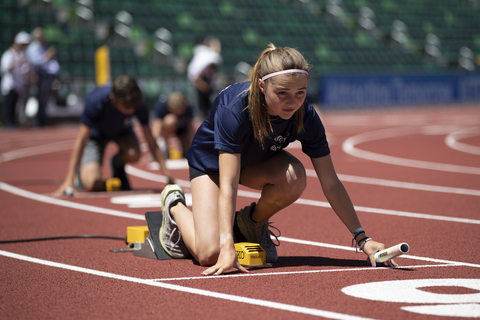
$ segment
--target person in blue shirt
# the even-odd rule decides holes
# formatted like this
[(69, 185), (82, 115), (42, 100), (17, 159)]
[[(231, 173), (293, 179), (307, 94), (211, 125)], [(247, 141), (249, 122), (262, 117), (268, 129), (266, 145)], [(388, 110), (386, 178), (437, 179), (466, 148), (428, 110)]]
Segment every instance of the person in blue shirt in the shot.
[[(234, 223), (247, 242), (259, 243), (266, 252), (267, 262), (275, 262), (278, 258), (276, 247), (270, 236), (269, 219), (275, 214), (297, 200), (306, 188), (307, 178), (304, 165), (285, 149), (292, 141), (299, 140), (304, 153), (309, 156), (322, 186), (323, 192), (335, 212), (352, 234), (357, 246), (367, 254), (375, 267), (374, 253), (385, 248), (384, 244), (374, 241), (366, 236), (350, 199), (334, 169), (323, 125), (315, 110), (305, 99), (307, 90), (309, 65), (297, 50), (287, 47), (278, 48), (271, 44), (260, 55), (252, 71), (250, 82), (232, 85), (221, 92), (214, 102), (209, 116), (198, 129), (187, 156), (190, 168), (192, 200), (192, 211), (186, 206), (183, 191), (178, 185), (168, 185), (163, 191), (161, 197), (164, 220), (159, 235), (163, 247), (173, 258), (183, 258), (192, 255), (201, 265), (210, 266), (202, 275), (218, 275), (232, 268), (248, 272), (238, 261), (234, 245)], [(262, 192), (259, 200), (236, 212), (236, 203), (239, 184)], [(386, 263), (391, 266), (397, 265), (391, 260)]]
[[(171, 158), (175, 158), (175, 154), (172, 157), (173, 149), (177, 148), (177, 152), (183, 154), (187, 152), (190, 147), (195, 132), (194, 123), (193, 109), (184, 95), (179, 92), (172, 92), (168, 97), (168, 99), (163, 98), (158, 100), (155, 105), (155, 118), (152, 124), (152, 131), (154, 138), (160, 143), (161, 149), (164, 145), (165, 151), (170, 150), (169, 154)], [(182, 155), (178, 154), (177, 157)]]
[(131, 189), (124, 167), (126, 163), (136, 162), (141, 158), (141, 153), (138, 140), (133, 130), (132, 121), (133, 115), (138, 119), (146, 142), (154, 159), (159, 163), (162, 170), (171, 184), (175, 181), (165, 163), (165, 159), (155, 142), (149, 126), (149, 109), (142, 97), (142, 93), (135, 80), (128, 76), (120, 76), (115, 78), (112, 85), (98, 88), (88, 95), (85, 101), (85, 108), (81, 117), (79, 130), (70, 159), (67, 175), (63, 183), (55, 193), (63, 194), (70, 188), (74, 187), (88, 191), (106, 191), (105, 180), (102, 176), (102, 166), (105, 147), (110, 141), (114, 141), (118, 146), (118, 153), (110, 159), (112, 176), (120, 179), (122, 191)]

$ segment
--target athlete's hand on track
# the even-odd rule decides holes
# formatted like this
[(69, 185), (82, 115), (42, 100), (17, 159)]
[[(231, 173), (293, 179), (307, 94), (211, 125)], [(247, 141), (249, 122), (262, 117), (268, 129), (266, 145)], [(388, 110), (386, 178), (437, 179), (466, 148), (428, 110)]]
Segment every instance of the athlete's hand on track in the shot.
[(235, 249), (233, 248), (226, 248), (221, 250), (216, 264), (213, 266), (202, 272), (202, 275), (208, 276), (209, 275), (219, 275), (227, 271), (232, 268), (236, 268), (242, 272), (249, 272), (246, 268), (239, 264)]
[(72, 190), (73, 190), (73, 186), (72, 184), (68, 182), (65, 182), (54, 192), (54, 196), (57, 197), (61, 196), (66, 194), (66, 191), (70, 188)]
[[(382, 243), (380, 243), (372, 240), (365, 243), (363, 250), (366, 255), (368, 255), (368, 259), (372, 265), (372, 267), (376, 267), (376, 263), (377, 263), (374, 258), (375, 253), (382, 250), (386, 249), (385, 245)], [(393, 259), (392, 259), (382, 263), (387, 266), (392, 267), (398, 267), (398, 266), (397, 262), (396, 264)]]

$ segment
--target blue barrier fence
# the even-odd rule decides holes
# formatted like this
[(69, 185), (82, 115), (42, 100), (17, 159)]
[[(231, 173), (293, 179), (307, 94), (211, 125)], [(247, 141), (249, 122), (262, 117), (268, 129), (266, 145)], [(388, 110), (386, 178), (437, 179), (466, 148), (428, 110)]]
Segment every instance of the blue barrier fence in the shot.
[(480, 74), (476, 73), (464, 74), (432, 74), (410, 75), (323, 75), (319, 82), (319, 104), (326, 109), (357, 108), (378, 106), (401, 105), (440, 104), (471, 102), (480, 102)]

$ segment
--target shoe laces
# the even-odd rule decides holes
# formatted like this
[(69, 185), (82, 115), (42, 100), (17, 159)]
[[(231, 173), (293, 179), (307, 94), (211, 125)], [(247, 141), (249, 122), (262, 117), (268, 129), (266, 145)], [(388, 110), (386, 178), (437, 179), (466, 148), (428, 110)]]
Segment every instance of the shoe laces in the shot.
[(169, 241), (171, 243), (173, 243), (172, 239), (174, 235), (175, 235), (177, 231), (178, 233), (178, 237), (175, 243), (174, 244), (175, 246), (178, 245), (178, 244), (181, 240), (181, 235), (180, 231), (176, 226), (174, 229), (173, 227), (171, 234), (170, 232)]
[[(263, 227), (264, 229), (267, 233), (268, 238), (270, 239), (275, 246), (279, 246), (280, 244), (280, 242), (278, 238), (281, 236), (281, 231), (276, 227), (272, 225), (274, 223), (272, 222), (267, 221), (267, 223), (265, 223)], [(276, 229), (278, 231), (278, 235), (275, 234), (270, 228)], [(273, 241), (271, 236), (273, 236), (275, 239), (277, 243), (276, 243)]]

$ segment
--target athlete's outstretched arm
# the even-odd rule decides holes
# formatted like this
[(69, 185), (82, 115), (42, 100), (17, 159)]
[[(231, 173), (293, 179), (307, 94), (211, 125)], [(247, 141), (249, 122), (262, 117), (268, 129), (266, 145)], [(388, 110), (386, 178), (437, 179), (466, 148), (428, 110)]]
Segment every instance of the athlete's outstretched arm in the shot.
[[(316, 172), (322, 186), (323, 191), (329, 203), (337, 215), (349, 230), (352, 234), (356, 229), (361, 227), (361, 225), (351, 200), (346, 190), (336, 174), (330, 154), (323, 157), (311, 159)], [(376, 252), (385, 249), (385, 245), (381, 243), (372, 240), (365, 243), (363, 250), (365, 254), (369, 256), (371, 262), (373, 267), (376, 265), (374, 255)], [(388, 260), (387, 265), (392, 266), (396, 266), (396, 263), (392, 260)], [(357, 240), (361, 240), (360, 235)]]
[(55, 191), (55, 195), (58, 196), (64, 194), (67, 188), (73, 188), (74, 186), (73, 179), (74, 181), (75, 172), (77, 167), (80, 163), (85, 146), (87, 141), (90, 137), (91, 133), (91, 128), (80, 122), (79, 130), (74, 145), (71, 155), (68, 168), (66, 177), (64, 181), (60, 187)]
[(142, 125), (142, 128), (145, 139), (147, 143), (152, 156), (160, 165), (162, 172), (166, 175), (169, 180), (169, 184), (175, 183), (174, 178), (170, 170), (167, 168), (165, 159), (153, 136), (151, 129), (149, 125)]

